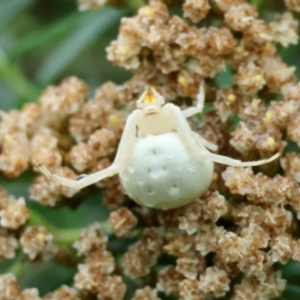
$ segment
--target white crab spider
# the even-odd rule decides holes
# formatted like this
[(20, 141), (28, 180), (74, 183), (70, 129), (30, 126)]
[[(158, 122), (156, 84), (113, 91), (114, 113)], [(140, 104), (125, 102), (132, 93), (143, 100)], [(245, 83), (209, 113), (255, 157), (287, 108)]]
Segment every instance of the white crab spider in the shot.
[(170, 103), (166, 104), (163, 97), (153, 88), (149, 87), (136, 102), (137, 107), (127, 119), (123, 133), (115, 159), (111, 166), (94, 174), (79, 176), (78, 181), (69, 179), (53, 174), (43, 165), (38, 166), (40, 171), (45, 175), (63, 185), (76, 189), (80, 189), (118, 173), (125, 191), (129, 196), (139, 204), (163, 210), (179, 207), (188, 204), (204, 193), (208, 189), (213, 177), (214, 162), (237, 167), (255, 166), (267, 163), (277, 158), (279, 153), (268, 159), (250, 162), (244, 162), (224, 156), (212, 153), (208, 149), (216, 152), (217, 146), (209, 142), (191, 130), (186, 118), (202, 111), (204, 104), (204, 87), (202, 82), (197, 97), (197, 105), (182, 111), (176, 106)]

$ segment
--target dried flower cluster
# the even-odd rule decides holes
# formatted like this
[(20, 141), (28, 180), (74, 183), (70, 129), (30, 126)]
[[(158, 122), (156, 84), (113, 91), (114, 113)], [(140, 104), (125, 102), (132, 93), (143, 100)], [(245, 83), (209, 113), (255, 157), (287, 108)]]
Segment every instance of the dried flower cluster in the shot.
[[(133, 72), (132, 79), (119, 86), (108, 82), (99, 87), (90, 101), (87, 84), (75, 77), (68, 78), (56, 86), (50, 86), (44, 92), (37, 103), (28, 103), (20, 111), (14, 110), (1, 114), (0, 141), (0, 171), (5, 178), (12, 179), (41, 163), (54, 172), (73, 179), (82, 173), (89, 174), (105, 168), (113, 161), (126, 119), (134, 106), (134, 102), (145, 86), (152, 85), (169, 101), (173, 101), (185, 108), (198, 92), (200, 82), (206, 79), (207, 101), (213, 101), (214, 109), (205, 115), (201, 123), (196, 117), (189, 121), (193, 130), (219, 146), (219, 154), (251, 160), (285, 151), (279, 161), (263, 166), (255, 174), (251, 168), (235, 168), (216, 165), (214, 179), (207, 193), (187, 206), (169, 211), (160, 211), (138, 206), (125, 196), (118, 178), (114, 176), (98, 183), (96, 187), (103, 190), (103, 203), (111, 209), (108, 222), (111, 229), (109, 233), (97, 222), (82, 230), (80, 236), (73, 245), (79, 261), (73, 287), (63, 286), (42, 297), (36, 288), (21, 290), (13, 274), (0, 275), (0, 299), (71, 299), (87, 299), (92, 295), (102, 300), (122, 300), (126, 292), (133, 299), (158, 300), (161, 294), (174, 296), (182, 300), (203, 300), (209, 297), (237, 300), (268, 300), (280, 295), (286, 284), (276, 263), (285, 264), (290, 258), (300, 262), (300, 243), (295, 234), (295, 227), (300, 217), (300, 153), (289, 151), (287, 146), (292, 141), (300, 147), (300, 83), (296, 83), (295, 68), (284, 63), (277, 52), (277, 45), (287, 46), (298, 43), (298, 21), (289, 10), (267, 22), (259, 18), (256, 8), (243, 0), (215, 0), (212, 8), (207, 0), (186, 0), (183, 5), (183, 18), (170, 14), (167, 6), (159, 1), (152, 1), (140, 8), (136, 16), (122, 19), (118, 38), (107, 47), (108, 60)], [(53, 260), (60, 261), (61, 247), (55, 244), (55, 236), (44, 226), (31, 226), (27, 224), (30, 214), (24, 198), (17, 198), (0, 188), (0, 260), (13, 259), (19, 246), (29, 261)], [(38, 173), (29, 188), (31, 200), (50, 207), (70, 204), (78, 192), (49, 180)], [(212, 79), (225, 68), (226, 64), (232, 66), (233, 86), (217, 89)], [(130, 243), (125, 252), (117, 255), (110, 250), (109, 242), (112, 238)], [(300, 2), (296, 0), (285, 0), (287, 9), (300, 11)], [(102, 1), (82, 1), (81, 9), (102, 5)], [(214, 17), (220, 27), (200, 25), (209, 13), (206, 24)], [(127, 290), (127, 277), (136, 282), (136, 291)], [(230, 130), (233, 120), (238, 116), (240, 121)]]

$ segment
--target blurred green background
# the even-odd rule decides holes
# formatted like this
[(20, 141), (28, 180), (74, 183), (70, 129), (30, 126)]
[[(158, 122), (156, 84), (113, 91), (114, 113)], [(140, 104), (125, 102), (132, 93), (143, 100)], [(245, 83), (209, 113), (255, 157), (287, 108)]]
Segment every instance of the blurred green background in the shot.
[(120, 18), (131, 13), (130, 9), (118, 9), (107, 7), (97, 11), (79, 12), (75, 0), (0, 0), (0, 108), (5, 110), (15, 107), (20, 107), (24, 102), (36, 101), (40, 93), (47, 85), (57, 83), (63, 78), (74, 74), (88, 83), (92, 91), (103, 82), (110, 80), (121, 83), (130, 76), (130, 73), (121, 68), (113, 66), (106, 58), (105, 49), (117, 35)]
[[(50, 84), (55, 84), (65, 77), (75, 75), (84, 80), (89, 84), (92, 97), (94, 89), (108, 80), (118, 83), (130, 78), (131, 73), (107, 61), (105, 49), (117, 36), (119, 23), (122, 16), (129, 16), (135, 13), (137, 1), (127, 0), (127, 6), (119, 9), (107, 7), (97, 11), (79, 12), (75, 0), (0, 0), (0, 110), (7, 110), (14, 108), (21, 108), (24, 103), (37, 101), (40, 94), (45, 87)], [(108, 215), (108, 210), (101, 203), (100, 191), (95, 188), (96, 192), (85, 195), (86, 201), (75, 210), (64, 207), (57, 209), (43, 207), (35, 203), (27, 201), (32, 213), (31, 225), (43, 224), (61, 236), (65, 234), (76, 235), (79, 229), (90, 224), (94, 221), (106, 222)], [(72, 278), (76, 271), (76, 267), (63, 267), (51, 262), (30, 265), (24, 261), (24, 256), (19, 252), (16, 260), (0, 263), (0, 274), (6, 272), (12, 272), (16, 274), (22, 287), (38, 287), (42, 295), (63, 284), (72, 284)], [(284, 277), (289, 280), (289, 284), (281, 299), (300, 300), (300, 268), (298, 263), (291, 262), (283, 268)], [(33, 173), (27, 172), (15, 181), (5, 181), (2, 177), (0, 184), (15, 196), (23, 196), (28, 200), (28, 188), (33, 177)], [(267, 19), (272, 19), (275, 13), (284, 11), (283, 1), (277, 0), (248, 0), (259, 6), (260, 15)], [(300, 79), (300, 50), (299, 45), (286, 48), (279, 48), (280, 54), (286, 63), (297, 66), (297, 75)], [(109, 248), (116, 255), (121, 255), (127, 249), (129, 239), (121, 239), (117, 240), (112, 237)], [(223, 86), (231, 82), (230, 70), (217, 76), (217, 84)], [(174, 11), (180, 11), (180, 7), (176, 6)], [(135, 286), (134, 282), (129, 282), (129, 286)], [(129, 293), (126, 299), (130, 299)]]

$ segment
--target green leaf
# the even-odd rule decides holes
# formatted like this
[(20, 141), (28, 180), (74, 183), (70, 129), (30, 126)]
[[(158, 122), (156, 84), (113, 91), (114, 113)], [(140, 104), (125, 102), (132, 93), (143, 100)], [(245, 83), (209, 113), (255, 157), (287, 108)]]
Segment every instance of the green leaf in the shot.
[(32, 1), (34, 0), (2, 0), (4, 1), (0, 1), (0, 30), (20, 12), (25, 9), (34, 2)]
[(21, 39), (17, 41), (10, 53), (10, 58), (14, 59), (29, 52), (33, 50), (37, 47), (65, 35), (73, 29), (78, 27), (81, 23), (85, 15), (77, 13), (70, 14), (59, 20), (54, 22), (47, 26), (37, 30)]
[(286, 288), (283, 294), (283, 297), (289, 300), (299, 300), (300, 298), (300, 287), (298, 286), (287, 284)]
[(300, 279), (300, 263), (296, 261), (291, 260), (285, 265), (281, 268), (283, 278), (288, 279), (293, 279), (297, 278)]
[(16, 94), (21, 98), (21, 102), (28, 101), (36, 101), (40, 93), (40, 89), (31, 83), (24, 75), (20, 69), (18, 65), (9, 62), (4, 52), (0, 49), (0, 79), (7, 83)]
[(109, 29), (114, 23), (118, 22), (120, 18), (126, 12), (106, 7), (98, 12), (92, 12), (86, 13), (87, 17), (78, 29), (75, 31), (55, 49), (38, 71), (35, 79), (41, 83), (46, 84), (54, 80), (58, 76), (79, 56), (81, 52)]

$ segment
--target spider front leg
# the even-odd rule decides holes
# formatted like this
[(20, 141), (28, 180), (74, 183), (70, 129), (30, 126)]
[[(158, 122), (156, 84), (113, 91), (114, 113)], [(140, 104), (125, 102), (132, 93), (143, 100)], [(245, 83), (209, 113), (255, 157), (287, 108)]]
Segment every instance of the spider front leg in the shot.
[[(181, 112), (185, 119), (186, 118), (190, 117), (198, 113), (201, 113), (204, 107), (205, 95), (204, 85), (204, 81), (202, 81), (199, 88), (199, 93), (198, 93), (196, 98), (197, 98), (196, 106), (188, 108), (182, 111)], [(210, 142), (193, 132), (192, 133), (194, 138), (197, 142), (201, 144), (206, 148), (212, 151), (217, 151), (218, 147), (217, 145)]]
[(82, 176), (84, 175), (78, 176), (79, 180), (74, 180), (68, 179), (58, 175), (51, 173), (44, 165), (39, 165), (38, 168), (44, 175), (53, 180), (63, 185), (76, 189), (81, 189), (102, 180), (107, 177), (110, 177), (120, 172), (126, 168), (131, 156), (134, 146), (136, 142), (136, 124), (134, 116), (134, 113), (128, 117), (123, 133), (116, 156), (114, 161), (111, 166), (105, 169), (90, 175)]
[(195, 107), (190, 107), (182, 111), (181, 110), (182, 115), (186, 118), (190, 117), (198, 113), (201, 113), (204, 107), (205, 95), (204, 85), (204, 81), (202, 81), (199, 87), (199, 91), (196, 97), (197, 100), (196, 105)]
[(182, 141), (186, 146), (190, 152), (192, 156), (193, 156), (199, 159), (204, 159), (223, 164), (235, 167), (246, 167), (262, 165), (274, 160), (280, 156), (280, 153), (278, 153), (269, 158), (256, 161), (248, 162), (242, 162), (239, 160), (234, 159), (224, 156), (216, 154), (211, 153), (206, 149), (204, 144), (201, 145), (200, 140), (195, 140), (194, 135), (186, 120), (182, 114), (179, 108), (171, 104), (166, 108), (172, 111), (173, 119), (174, 117), (175, 128), (179, 135)]

